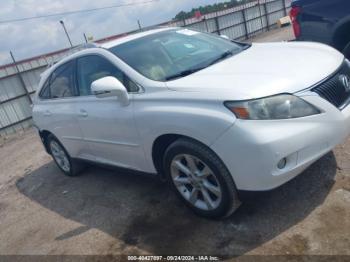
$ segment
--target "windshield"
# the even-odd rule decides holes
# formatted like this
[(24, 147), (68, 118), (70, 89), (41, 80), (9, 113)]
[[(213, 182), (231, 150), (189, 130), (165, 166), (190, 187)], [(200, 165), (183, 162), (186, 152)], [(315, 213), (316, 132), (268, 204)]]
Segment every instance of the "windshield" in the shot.
[(108, 49), (127, 64), (147, 78), (158, 81), (166, 81), (182, 77), (203, 69), (228, 57), (238, 53), (244, 49), (245, 45), (232, 42), (217, 36), (207, 34), (185, 29), (179, 29), (161, 32), (134, 40), (128, 42)]

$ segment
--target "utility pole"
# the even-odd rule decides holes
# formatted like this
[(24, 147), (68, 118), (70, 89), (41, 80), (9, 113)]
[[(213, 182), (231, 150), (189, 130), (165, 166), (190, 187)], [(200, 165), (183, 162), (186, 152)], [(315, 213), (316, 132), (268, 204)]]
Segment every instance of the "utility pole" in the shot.
[(140, 20), (137, 20), (138, 25), (140, 32), (142, 29), (141, 25)]
[(258, 0), (259, 11), (260, 15), (261, 30), (263, 33), (264, 29), (263, 20), (261, 8), (261, 2), (262, 1)]
[(83, 33), (84, 38), (86, 43), (88, 43), (88, 40), (85, 33)]
[(70, 38), (65, 26), (65, 24), (64, 24), (63, 20), (61, 20), (59, 21), (63, 28), (67, 37), (71, 47), (73, 47), (73, 45)]

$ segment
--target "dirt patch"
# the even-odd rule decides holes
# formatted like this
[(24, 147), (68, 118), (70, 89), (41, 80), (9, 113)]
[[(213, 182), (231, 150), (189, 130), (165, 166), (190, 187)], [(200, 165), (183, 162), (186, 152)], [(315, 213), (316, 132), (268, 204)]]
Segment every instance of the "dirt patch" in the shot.
[(0, 213), (5, 211), (5, 210), (7, 206), (7, 204), (0, 202)]
[(286, 244), (282, 245), (280, 248), (287, 254), (306, 254), (309, 249), (309, 243), (308, 239), (299, 234), (297, 234), (287, 239)]

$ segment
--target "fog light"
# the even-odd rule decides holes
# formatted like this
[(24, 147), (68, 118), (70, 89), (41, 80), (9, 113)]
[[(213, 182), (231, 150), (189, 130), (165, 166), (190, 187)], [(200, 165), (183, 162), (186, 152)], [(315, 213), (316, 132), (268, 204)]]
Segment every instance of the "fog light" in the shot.
[(287, 160), (288, 159), (284, 158), (280, 160), (277, 165), (278, 168), (281, 169), (285, 168), (287, 161)]

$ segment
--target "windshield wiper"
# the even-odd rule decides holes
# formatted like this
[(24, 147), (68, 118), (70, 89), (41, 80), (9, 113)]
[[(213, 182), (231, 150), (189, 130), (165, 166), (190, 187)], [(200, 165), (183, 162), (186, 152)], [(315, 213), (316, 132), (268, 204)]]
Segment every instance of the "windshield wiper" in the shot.
[(191, 74), (201, 70), (205, 68), (206, 67), (196, 67), (198, 68), (193, 68), (185, 70), (170, 76), (166, 77), (165, 80), (167, 80), (167, 81), (182, 77), (184, 77)]
[(169, 76), (164, 79), (167, 81), (172, 80), (178, 78), (187, 76), (201, 70), (210, 66), (218, 62), (234, 55), (233, 51), (232, 50), (228, 50), (226, 51), (204, 66), (200, 67), (193, 68), (182, 71), (173, 75)]
[(219, 62), (220, 61), (232, 56), (233, 56), (233, 52), (230, 50), (227, 51), (223, 53), (219, 56), (210, 62), (208, 66), (212, 65)]
[(250, 43), (244, 43), (242, 49), (245, 50), (251, 47), (253, 45)]

